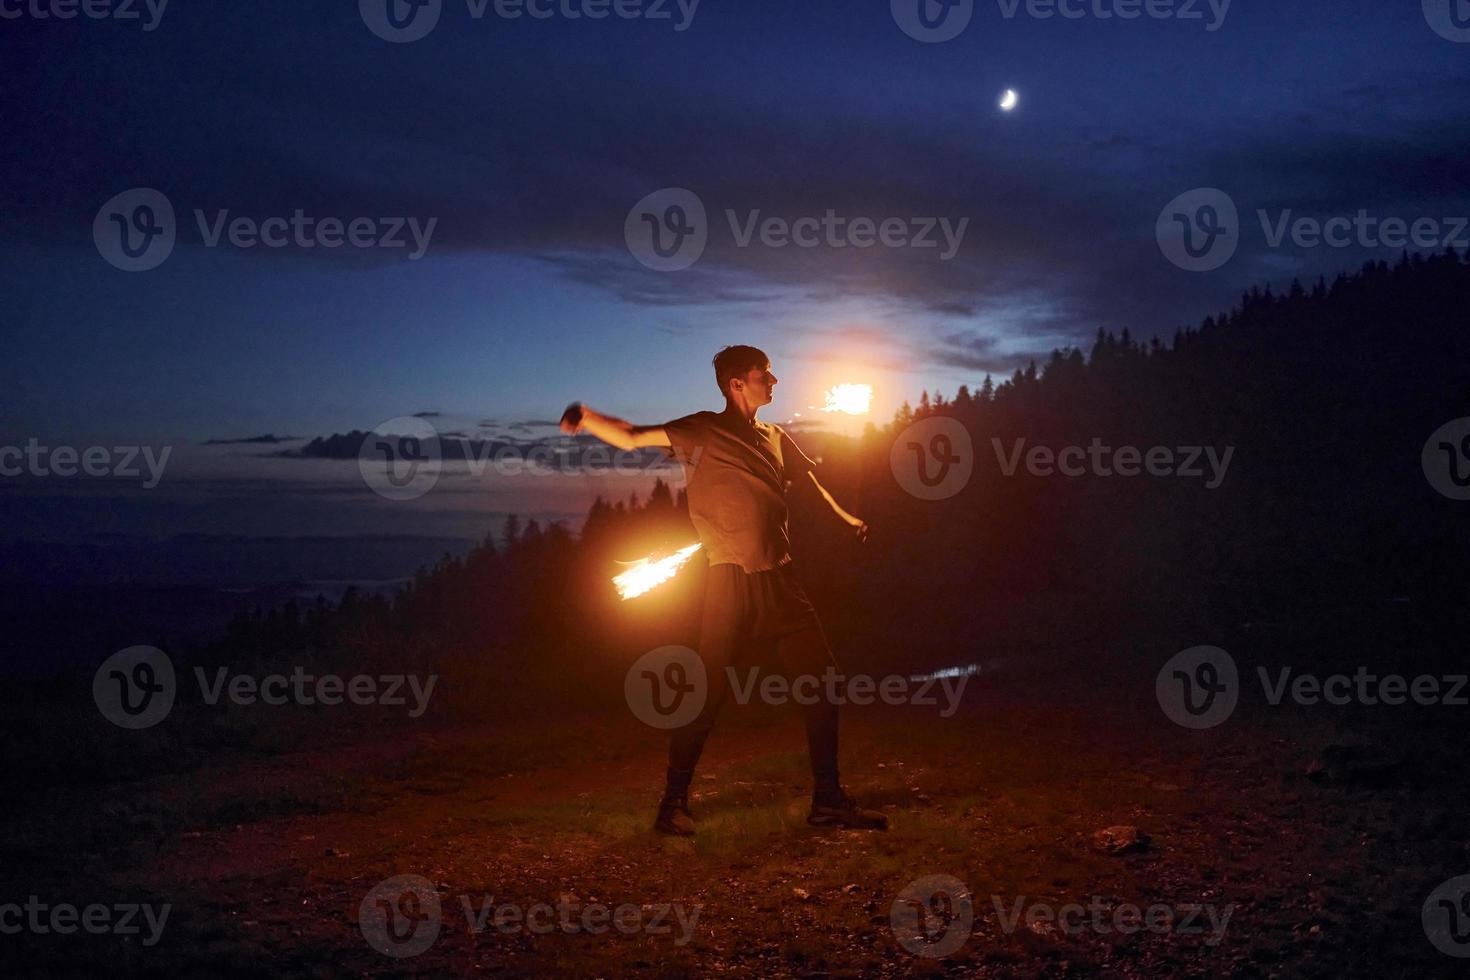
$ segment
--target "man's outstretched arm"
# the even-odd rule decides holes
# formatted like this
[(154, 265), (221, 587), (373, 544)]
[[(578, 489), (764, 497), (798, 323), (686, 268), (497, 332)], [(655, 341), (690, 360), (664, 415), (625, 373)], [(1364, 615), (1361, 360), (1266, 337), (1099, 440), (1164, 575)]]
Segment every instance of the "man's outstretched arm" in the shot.
[(585, 431), (620, 450), (630, 450), (645, 447), (669, 447), (671, 442), (663, 426), (636, 426), (622, 419), (602, 414), (578, 403), (574, 403), (565, 410), (560, 422), (561, 431), (568, 434), (575, 434)]
[(868, 525), (859, 518), (846, 511), (820, 482), (814, 471), (807, 469), (807, 475), (814, 487), (831, 508), (837, 517), (854, 529), (859, 542), (866, 542), (868, 531)]

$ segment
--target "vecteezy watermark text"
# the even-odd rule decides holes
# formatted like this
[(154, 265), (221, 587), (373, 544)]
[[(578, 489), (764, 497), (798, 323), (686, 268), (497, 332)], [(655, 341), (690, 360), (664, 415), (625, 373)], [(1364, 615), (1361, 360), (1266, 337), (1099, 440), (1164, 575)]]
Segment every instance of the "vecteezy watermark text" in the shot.
[(821, 676), (809, 674), (789, 678), (782, 674), (769, 673), (762, 676), (760, 667), (747, 668), (742, 679), (735, 667), (726, 667), (726, 676), (736, 703), (743, 705), (757, 699), (766, 704), (779, 705), (791, 702), (804, 706), (824, 702), (840, 705), (866, 706), (878, 703), (894, 706), (907, 704), (929, 707), (939, 706), (937, 695), (942, 692), (945, 702), (939, 717), (947, 718), (955, 715), (970, 675), (887, 675), (880, 678), (864, 674), (844, 675), (829, 667)]
[(760, 667), (741, 669), (729, 664), (717, 678), (711, 678), (700, 655), (688, 647), (669, 645), (647, 652), (629, 667), (624, 682), (625, 699), (636, 716), (650, 726), (666, 730), (681, 727), (697, 719), (711, 696), (711, 685), (719, 681), (741, 706), (754, 701), (775, 705), (794, 703), (804, 706), (823, 702), (840, 705), (868, 706), (875, 703), (939, 707), (941, 693), (944, 703), (939, 716), (946, 718), (954, 716), (973, 671), (942, 672), (928, 675), (890, 675), (879, 678), (863, 674), (845, 675), (830, 667), (821, 674), (802, 674), (791, 677), (781, 673), (761, 674)]
[(886, 248), (942, 248), (938, 258), (945, 262), (956, 256), (971, 219), (963, 217), (952, 223), (948, 217), (883, 218), (839, 216), (834, 209), (828, 209), (820, 216), (804, 216), (790, 220), (777, 216), (763, 216), (759, 208), (749, 211), (742, 217), (736, 210), (726, 209), (724, 213), (737, 247), (746, 248), (756, 239), (764, 247), (775, 249), (790, 247), (809, 249), (820, 247), (839, 249), (850, 247), (861, 249), (880, 245)]
[[(358, 450), (358, 472), (369, 489), (386, 499), (400, 501), (415, 499), (429, 493), (448, 469), (476, 480), (492, 474), (509, 477), (549, 477), (595, 473), (599, 475), (638, 476), (670, 466), (668, 458), (656, 449), (620, 450), (585, 438), (559, 437), (526, 443), (509, 443), (492, 438), (474, 439), (458, 434), (442, 435), (427, 419), (416, 416), (402, 416), (384, 421), (365, 434)], [(701, 454), (697, 449), (689, 465), (696, 466)]]
[[(1321, 248), (1394, 249), (1414, 248), (1429, 251), (1451, 248), (1462, 251), (1470, 247), (1470, 216), (1405, 216), (1376, 214), (1362, 207), (1353, 215), (1301, 215), (1289, 207), (1277, 211), (1255, 210), (1265, 247), (1277, 250), (1288, 244), (1303, 250)], [(1156, 236), (1161, 251), (1170, 262), (1186, 271), (1205, 272), (1221, 268), (1235, 255), (1246, 229), (1235, 200), (1222, 189), (1206, 187), (1189, 190), (1167, 203), (1156, 221)]]
[(203, 668), (195, 667), (193, 672), (205, 703), (214, 707), (225, 696), (231, 704), (243, 706), (259, 704), (278, 706), (289, 704), (335, 706), (347, 703), (361, 706), (378, 705), (394, 707), (408, 706), (405, 689), (414, 697), (408, 716), (415, 719), (423, 715), (438, 679), (437, 675), (429, 675), (426, 681), (413, 674), (357, 675), (346, 678), (333, 673), (313, 674), (296, 665), (289, 675), (277, 673), (260, 677), (239, 673), (231, 675), (228, 668), (220, 667), (214, 671), (212, 680)]
[[(1025, 439), (1014, 439), (1008, 453), (999, 438), (992, 437), (991, 442), (1001, 473), (1012, 478), (1023, 463), (1030, 476), (1047, 477), (1058, 474), (1068, 477), (1097, 476), (1135, 477), (1144, 474), (1157, 477), (1206, 478), (1205, 489), (1214, 490), (1224, 482), (1235, 448), (1226, 446), (1222, 453), (1213, 446), (1152, 447), (1145, 450), (1127, 445), (1116, 447), (1104, 445), (1100, 437), (1094, 437), (1086, 448), (1074, 444), (1059, 449), (1038, 445), (1027, 448)], [(1209, 464), (1209, 474), (1199, 465), (1202, 459)]]
[[(433, 673), (425, 679), (413, 674), (355, 675), (348, 677), (332, 673), (311, 673), (298, 664), (288, 672), (255, 676), (220, 667), (211, 672), (196, 666), (192, 671), (202, 703), (214, 707), (225, 701), (238, 706), (315, 706), (334, 707), (346, 704), (364, 706), (409, 707), (409, 717), (417, 719), (425, 713), (439, 676)], [(158, 724), (170, 713), (177, 694), (176, 674), (171, 658), (159, 648), (144, 645), (119, 650), (100, 665), (93, 678), (93, 697), (102, 715), (121, 727), (140, 730)]]
[[(727, 208), (724, 213), (734, 247), (743, 249), (756, 245), (770, 249), (867, 248), (938, 250), (939, 261), (949, 261), (959, 252), (970, 218), (841, 215), (834, 209), (792, 218), (765, 214), (758, 208), (742, 212)], [(624, 233), (627, 249), (642, 264), (656, 271), (678, 271), (693, 265), (702, 255), (712, 232), (703, 200), (686, 188), (665, 188), (649, 194), (636, 203), (625, 218)]]
[[(1022, 926), (1034, 933), (1062, 932), (1073, 937), (1084, 933), (1129, 935), (1139, 933), (1194, 935), (1207, 934), (1204, 945), (1218, 946), (1237, 907), (1234, 902), (1220, 907), (1210, 903), (1155, 903), (1145, 906), (1093, 896), (1086, 902), (1055, 903), (990, 895), (991, 902), (1000, 930), (1009, 936)], [(955, 952), (967, 942), (973, 931), (976, 909), (970, 890), (962, 881), (948, 874), (930, 874), (911, 882), (895, 897), (890, 910), (890, 924), (898, 944), (920, 958), (942, 958)]]
[[(996, 0), (996, 5), (1003, 19), (1012, 20), (1021, 15), (1038, 20), (1060, 19), (1073, 21), (1085, 19), (1130, 21), (1145, 18), (1152, 20), (1175, 20), (1187, 23), (1204, 22), (1206, 32), (1217, 32), (1223, 25), (1233, 0)], [(913, 39), (927, 43), (940, 43), (954, 39), (966, 30), (975, 12), (977, 0), (890, 0), (892, 17), (901, 30)]]
[[(703, 906), (668, 903), (607, 905), (597, 901), (583, 902), (575, 896), (563, 895), (555, 902), (530, 903), (497, 902), (494, 895), (459, 894), (458, 903), (465, 916), (466, 931), (476, 935), (494, 931), (506, 936), (523, 934), (548, 935), (553, 933), (599, 935), (615, 932), (625, 935), (670, 935), (679, 930), (673, 941), (677, 947), (691, 942)], [(359, 903), (359, 928), (369, 945), (383, 954), (404, 959), (424, 952), (435, 942), (443, 923), (443, 904), (437, 888), (427, 878), (412, 874), (396, 875), (376, 884)]]
[(141, 935), (144, 924), (148, 929), (140, 943), (145, 947), (152, 947), (159, 942), (172, 908), (168, 902), (156, 907), (148, 903), (93, 903), (80, 907), (70, 903), (46, 903), (36, 895), (30, 895), (24, 904), (13, 902), (0, 904), (0, 934), (13, 935), (20, 933), (70, 935), (80, 930), (93, 935), (113, 934), (123, 936)]
[(459, 899), (470, 932), (482, 933), (493, 929), (504, 936), (524, 932), (536, 934), (562, 933), (599, 935), (614, 930), (625, 935), (637, 934), (668, 935), (678, 926), (679, 934), (673, 941), (676, 946), (687, 945), (692, 939), (701, 910), (698, 904), (689, 909), (681, 902), (644, 905), (626, 903), (613, 907), (595, 901), (583, 903), (573, 898), (561, 898), (554, 905), (544, 902), (523, 906), (513, 903), (496, 904), (493, 895), (484, 896), (476, 902), (468, 895), (460, 895)]
[(1258, 209), (1257, 214), (1267, 245), (1278, 249), (1288, 237), (1293, 245), (1305, 249), (1325, 245), (1332, 248), (1356, 247), (1401, 249), (1410, 246), (1426, 250), (1445, 248), (1465, 249), (1470, 246), (1470, 238), (1465, 235), (1470, 217), (1419, 217), (1411, 220), (1396, 216), (1380, 217), (1360, 208), (1353, 217), (1339, 215), (1322, 220), (1311, 216), (1293, 216), (1293, 209), (1283, 209), (1274, 218), (1265, 209)]
[[(689, 30), (701, 0), (465, 0), (466, 10), (471, 21), (481, 21), (492, 12), (498, 19), (514, 22), (524, 20), (545, 21), (554, 19), (600, 21), (610, 18), (673, 23), (673, 31), (680, 33)], [(445, 0), (359, 0), (359, 11), (364, 24), (379, 38), (392, 43), (410, 43), (427, 37), (441, 21)]]
[(430, 218), (421, 224), (417, 217), (348, 218), (311, 216), (296, 208), (289, 217), (277, 216), (258, 219), (248, 216), (231, 217), (228, 209), (216, 210), (212, 215), (197, 209), (193, 212), (204, 246), (211, 248), (218, 247), (222, 239), (238, 249), (261, 247), (277, 249), (289, 247), (304, 249), (320, 248), (333, 249), (348, 246), (356, 248), (405, 248), (410, 244), (404, 230), (412, 239), (413, 250), (406, 254), (410, 262), (422, 258), (430, 244), (438, 219)]
[(1129, 935), (1139, 933), (1195, 935), (1209, 933), (1203, 941), (1206, 946), (1219, 945), (1236, 907), (1233, 902), (1220, 908), (1210, 903), (1152, 904), (1145, 908), (1129, 902), (1112, 902), (1094, 894), (1085, 906), (1079, 903), (1027, 902), (1025, 895), (1008, 902), (999, 895), (992, 895), (991, 900), (1003, 932), (1010, 935), (1023, 921), (1029, 930), (1044, 932), (1055, 928), (1068, 935), (1076, 936), (1084, 933)]
[(141, 21), (143, 32), (152, 32), (158, 28), (170, 0), (0, 0), (0, 20), (15, 20), (25, 18), (35, 20), (71, 20), (80, 16), (89, 20)]
[(1406, 676), (1392, 673), (1379, 675), (1360, 665), (1353, 675), (1333, 674), (1324, 677), (1308, 672), (1296, 673), (1289, 666), (1270, 671), (1263, 666), (1256, 669), (1267, 702), (1275, 707), (1288, 697), (1297, 704), (1308, 706), (1324, 703), (1339, 706), (1356, 703), (1369, 706), (1384, 705), (1401, 705), (1410, 702), (1425, 706), (1438, 705), (1463, 707), (1470, 704), (1465, 692), (1470, 675), (1459, 674)]
[(140, 459), (146, 467), (147, 476), (142, 485), (145, 489), (153, 489), (160, 483), (172, 449), (165, 445), (157, 454), (152, 446), (93, 446), (80, 448), (71, 446), (48, 447), (32, 436), (24, 446), (0, 446), (0, 477), (30, 476), (71, 478), (81, 476), (135, 479), (143, 475), (137, 465)]
[[(200, 243), (208, 249), (227, 245), (240, 250), (265, 249), (335, 250), (340, 248), (406, 250), (410, 262), (422, 258), (429, 248), (439, 219), (432, 217), (425, 220), (410, 216), (358, 216), (350, 218), (310, 215), (298, 207), (288, 214), (262, 217), (235, 214), (229, 209), (193, 210)], [(93, 223), (94, 242), (101, 256), (116, 268), (132, 273), (158, 268), (171, 254), (179, 236), (174, 206), (167, 196), (153, 188), (133, 188), (114, 196), (99, 208)]]
[[(1470, 675), (1456, 674), (1406, 676), (1393, 673), (1380, 674), (1360, 665), (1351, 675), (1344, 673), (1322, 675), (1285, 666), (1270, 668), (1259, 665), (1255, 672), (1265, 704), (1278, 708), (1285, 700), (1304, 706), (1330, 705), (1397, 706), (1412, 703), (1423, 706), (1470, 707)], [(1177, 653), (1167, 661), (1156, 677), (1156, 696), (1166, 716), (1181, 726), (1194, 729), (1214, 728), (1232, 715), (1245, 686), (1234, 658), (1225, 649), (1199, 645)]]
[(1223, 26), (1233, 0), (996, 0), (1003, 17), (1010, 21), (1023, 11), (1029, 18), (1046, 20), (1056, 17), (1067, 20), (1133, 20), (1144, 18), (1155, 20), (1205, 21), (1207, 12), (1211, 17), (1204, 25), (1206, 31), (1213, 33)]

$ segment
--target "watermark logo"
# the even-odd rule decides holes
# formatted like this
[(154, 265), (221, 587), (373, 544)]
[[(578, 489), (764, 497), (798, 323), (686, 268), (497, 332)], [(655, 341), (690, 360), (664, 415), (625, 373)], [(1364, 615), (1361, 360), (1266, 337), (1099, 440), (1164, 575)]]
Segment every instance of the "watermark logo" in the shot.
[(1287, 666), (1275, 670), (1275, 679), (1266, 667), (1257, 667), (1258, 678), (1268, 705), (1277, 706), (1286, 698), (1299, 705), (1312, 706), (1323, 703), (1338, 706), (1353, 704), (1398, 706), (1410, 700), (1419, 705), (1467, 706), (1466, 688), (1470, 675), (1456, 674), (1407, 676), (1399, 674), (1377, 675), (1361, 665), (1352, 676), (1340, 673), (1323, 676), (1308, 672), (1293, 675), (1293, 667)]
[(430, 674), (426, 680), (415, 674), (354, 675), (348, 678), (334, 673), (310, 674), (301, 666), (296, 666), (289, 675), (282, 673), (269, 674), (262, 677), (240, 673), (232, 675), (227, 667), (216, 668), (212, 681), (203, 667), (195, 667), (193, 671), (203, 702), (211, 707), (219, 704), (222, 698), (237, 706), (267, 705), (336, 706), (346, 702), (360, 706), (376, 705), (409, 708), (408, 717), (416, 719), (425, 714), (438, 679), (438, 674)]
[(1031, 19), (1046, 20), (1058, 17), (1073, 21), (1087, 19), (1102, 21), (1116, 20), (1129, 21), (1145, 17), (1150, 20), (1205, 21), (1207, 5), (1212, 18), (1204, 24), (1206, 32), (1213, 33), (1222, 28), (1233, 0), (1149, 0), (1145, 3), (1140, 0), (996, 0), (1006, 21), (1013, 19), (1023, 10)]
[[(173, 447), (164, 445), (159, 453), (150, 446), (46, 446), (34, 437), (30, 437), (24, 447), (0, 445), (0, 477), (18, 477), (24, 475), (40, 478), (71, 478), (80, 476), (136, 479), (144, 476), (143, 489), (155, 489), (161, 481)], [(146, 468), (146, 472), (138, 466), (140, 458)]]
[(896, 481), (906, 492), (919, 499), (933, 501), (949, 498), (959, 493), (969, 483), (974, 467), (974, 448), (969, 432), (960, 421), (946, 416), (932, 416), (907, 427), (896, 439), (890, 450), (890, 466)]
[(866, 674), (844, 675), (829, 666), (822, 675), (806, 674), (789, 677), (783, 673), (769, 673), (762, 677), (759, 666), (748, 668), (743, 679), (733, 665), (725, 668), (727, 682), (737, 704), (744, 705), (758, 698), (763, 704), (780, 705), (792, 702), (805, 706), (823, 702), (832, 704), (864, 706), (879, 702), (890, 706), (909, 705), (940, 708), (939, 694), (946, 700), (939, 713), (942, 718), (952, 717), (958, 710), (965, 688), (978, 669), (944, 671), (926, 675), (888, 675), (881, 677)]
[[(676, 34), (687, 31), (691, 26), (701, 0), (465, 0), (466, 13), (471, 21), (482, 21), (490, 14), (504, 21), (536, 20), (602, 21), (612, 17), (621, 20), (670, 21)], [(392, 43), (409, 43), (426, 37), (438, 25), (442, 12), (443, 0), (358, 0), (362, 20), (373, 34)]]
[(614, 908), (596, 900), (583, 904), (575, 895), (563, 894), (556, 903), (539, 902), (525, 906), (514, 903), (502, 903), (496, 907), (494, 895), (481, 896), (478, 900), (469, 895), (459, 895), (459, 902), (465, 914), (467, 931), (479, 935), (493, 928), (502, 935), (524, 934), (547, 935), (552, 933), (602, 935), (613, 929), (624, 935), (643, 933), (654, 935), (672, 935), (676, 922), (680, 933), (673, 941), (675, 946), (686, 946), (692, 939), (703, 908), (699, 903), (687, 908), (682, 902), (641, 904), (622, 903)]
[[(1292, 208), (1272, 210), (1255, 209), (1264, 246), (1274, 250), (1289, 246), (1303, 250), (1322, 248), (1392, 249), (1396, 251), (1411, 247), (1422, 250), (1453, 249), (1463, 251), (1470, 247), (1470, 216), (1416, 216), (1378, 215), (1362, 207), (1354, 214), (1318, 216), (1297, 214)], [(1161, 213), (1155, 229), (1160, 248), (1171, 263), (1187, 271), (1205, 272), (1217, 269), (1233, 259), (1245, 230), (1238, 210), (1231, 196), (1215, 188), (1200, 188), (1184, 193), (1169, 203)]]
[(884, 248), (939, 249), (938, 260), (945, 262), (952, 260), (960, 249), (970, 222), (967, 216), (953, 221), (947, 217), (872, 217), (839, 215), (835, 209), (828, 209), (820, 215), (807, 215), (791, 220), (775, 215), (762, 216), (761, 209), (748, 210), (743, 217), (732, 208), (724, 211), (736, 248), (744, 249), (756, 242), (768, 249), (801, 248), (864, 249), (880, 246)]
[(170, 200), (160, 191), (150, 188), (134, 188), (113, 196), (99, 210), (94, 218), (93, 231), (94, 242), (101, 256), (114, 267), (127, 272), (149, 271), (161, 265), (173, 252), (177, 235), (176, 216)]
[(1434, 489), (1445, 497), (1456, 500), (1470, 500), (1470, 416), (1448, 422), (1433, 433), (1424, 445), (1421, 456), (1421, 464), (1427, 480)]
[(926, 43), (941, 43), (954, 39), (968, 27), (974, 12), (974, 0), (891, 0), (891, 11), (894, 21), (904, 33), (915, 40)]
[(1240, 223), (1238, 210), (1231, 196), (1218, 188), (1198, 188), (1186, 192), (1173, 199), (1161, 211), (1156, 224), (1156, 236), (1159, 247), (1166, 258), (1179, 268), (1192, 272), (1205, 272), (1220, 268), (1234, 256), (1240, 242)]
[[(936, 250), (939, 262), (953, 260), (963, 243), (971, 218), (919, 216), (907, 217), (894, 216), (880, 217), (843, 215), (832, 209), (791, 218), (764, 213), (760, 208), (742, 211), (726, 208), (723, 212), (733, 246), (741, 250), (757, 246), (769, 249), (868, 249), (872, 248)], [(704, 204), (695, 194), (683, 188), (669, 188), (650, 194), (637, 203), (625, 219), (624, 234), (628, 249), (641, 264), (657, 271), (678, 271), (693, 265), (703, 254), (712, 230)]]
[(1222, 485), (1233, 457), (1234, 447), (1225, 447), (1223, 452), (1212, 446), (1156, 446), (1145, 449), (1128, 445), (1116, 447), (1105, 445), (1099, 437), (1094, 437), (1087, 447), (1070, 445), (1057, 450), (1045, 445), (1026, 446), (1026, 439), (1014, 439), (1008, 452), (1000, 439), (992, 436), (991, 443), (1001, 474), (1013, 478), (1024, 462), (1026, 472), (1032, 476), (1045, 478), (1058, 474), (1070, 478), (1087, 476), (1102, 477), (1136, 477), (1145, 472), (1148, 476), (1204, 479), (1204, 488), (1213, 491)]
[[(464, 913), (466, 933), (477, 936), (493, 930), (504, 936), (566, 934), (602, 935), (614, 930), (623, 935), (671, 935), (679, 928), (673, 944), (683, 946), (692, 941), (703, 906), (696, 904), (687, 908), (683, 903), (620, 904), (615, 907), (597, 901), (583, 902), (574, 895), (564, 893), (555, 903), (542, 901), (526, 905), (513, 902), (497, 902), (495, 895), (458, 894), (458, 904)], [(433, 884), (421, 875), (408, 874), (391, 877), (374, 886), (359, 905), (358, 922), (362, 934), (372, 948), (393, 958), (408, 958), (425, 952), (437, 939), (444, 921), (443, 903)]]
[(419, 875), (407, 874), (390, 877), (379, 883), (368, 892), (359, 906), (358, 921), (361, 933), (372, 948), (385, 955), (396, 958), (409, 958), (425, 952), (437, 939), (442, 923), (442, 913), (439, 895), (432, 882)]
[(665, 272), (679, 271), (692, 266), (702, 256), (708, 240), (709, 224), (704, 204), (694, 192), (683, 188), (665, 188), (645, 196), (630, 211), (625, 220), (624, 231), (625, 241), (630, 252), (641, 264), (656, 271)]
[(1422, 0), (1423, 12), (1428, 25), (1439, 35), (1448, 40), (1459, 43), (1470, 42), (1470, 4), (1463, 0)]
[(81, 16), (89, 20), (141, 21), (142, 31), (148, 33), (158, 29), (170, 0), (70, 0), (0, 0), (0, 20), (15, 20), (27, 17), (36, 20), (71, 20)]
[(1023, 922), (1029, 931), (1044, 934), (1056, 931), (1074, 937), (1090, 932), (1100, 935), (1131, 935), (1146, 931), (1154, 934), (1204, 935), (1203, 945), (1216, 947), (1223, 939), (1230, 920), (1236, 910), (1234, 902), (1220, 907), (1210, 903), (1152, 904), (1146, 908), (1130, 902), (1115, 903), (1094, 894), (1086, 905), (1076, 902), (1055, 905), (1045, 902), (1028, 902), (1023, 895), (1008, 904), (1000, 895), (991, 895), (991, 902), (1004, 933), (1011, 936)]
[[(335, 250), (347, 247), (358, 249), (407, 249), (407, 261), (419, 261), (429, 249), (439, 219), (397, 216), (317, 217), (297, 208), (289, 213), (263, 217), (234, 214), (228, 209), (207, 210), (195, 208), (192, 213), (200, 244), (205, 248)], [(160, 192), (149, 188), (136, 188), (114, 196), (98, 211), (93, 224), (94, 241), (101, 256), (115, 267), (130, 272), (150, 271), (170, 257), (178, 239), (179, 228), (172, 202)]]
[(694, 721), (703, 709), (708, 695), (708, 680), (704, 662), (694, 650), (680, 645), (668, 645), (650, 651), (634, 662), (625, 676), (624, 691), (626, 701), (636, 717), (651, 727), (661, 729), (679, 728)]
[(1266, 244), (1275, 250), (1288, 241), (1298, 249), (1313, 249), (1324, 246), (1337, 249), (1354, 247), (1364, 249), (1388, 248), (1398, 250), (1411, 246), (1420, 249), (1452, 248), (1462, 250), (1470, 246), (1470, 239), (1464, 235), (1470, 219), (1463, 216), (1431, 217), (1423, 215), (1412, 220), (1397, 216), (1382, 217), (1360, 208), (1354, 216), (1340, 215), (1328, 217), (1325, 221), (1309, 215), (1294, 217), (1294, 210), (1282, 209), (1274, 218), (1266, 209), (1257, 209), (1257, 216)]
[[(1379, 674), (1362, 665), (1352, 673), (1318, 674), (1308, 671), (1298, 672), (1290, 665), (1271, 668), (1257, 665), (1255, 675), (1266, 705), (1275, 708), (1287, 701), (1302, 706), (1399, 706), (1410, 702), (1423, 706), (1466, 707), (1470, 702), (1470, 674), (1419, 675)], [(1197, 730), (1217, 726), (1230, 716), (1247, 686), (1228, 653), (1215, 647), (1203, 646), (1189, 649), (1172, 657), (1156, 677), (1156, 692), (1161, 706), (1172, 722)]]
[(389, 43), (410, 43), (426, 37), (438, 24), (442, 11), (443, 0), (359, 0), (359, 10), (363, 21), (372, 33)]
[(1470, 875), (1462, 875), (1444, 881), (1430, 893), (1421, 910), (1422, 923), (1426, 936), (1435, 947), (1446, 955), (1457, 958), (1470, 958)]
[(1197, 730), (1215, 727), (1229, 718), (1237, 704), (1240, 692), (1238, 670), (1232, 657), (1223, 649), (1208, 645), (1194, 647), (1177, 653), (1165, 664), (1156, 677), (1156, 696), (1161, 707), (1170, 720), (1183, 727)]
[(941, 958), (956, 952), (971, 937), (974, 921), (973, 899), (967, 885), (950, 875), (937, 874), (922, 877), (911, 882), (895, 897), (890, 909), (890, 923), (896, 940), (908, 952), (922, 958)]
[(38, 935), (69, 935), (81, 931), (91, 935), (141, 936), (140, 943), (144, 948), (151, 948), (159, 942), (173, 906), (169, 902), (156, 907), (149, 903), (117, 903), (110, 905), (95, 903), (80, 907), (71, 903), (47, 903), (35, 894), (29, 896), (24, 905), (14, 902), (0, 904), (0, 935), (13, 935), (25, 932)]
[(172, 661), (163, 651), (151, 646), (141, 645), (124, 649), (107, 658), (94, 674), (93, 685), (94, 700), (103, 716), (120, 727), (133, 730), (146, 729), (161, 722), (171, 712), (176, 694), (175, 676)]
[[(436, 673), (424, 678), (414, 674), (355, 675), (348, 677), (331, 673), (315, 674), (298, 665), (289, 672), (258, 676), (234, 672), (221, 666), (211, 673), (196, 665), (192, 671), (202, 703), (212, 707), (224, 702), (245, 708), (257, 705), (337, 706), (342, 705), (406, 707), (410, 718), (419, 719), (426, 711), (439, 678)], [(121, 727), (135, 729), (151, 727), (164, 719), (172, 709), (178, 690), (174, 665), (165, 652), (149, 646), (135, 646), (115, 653), (100, 666), (93, 679), (94, 698), (102, 715)]]
[(359, 450), (358, 465), (360, 476), (373, 492), (388, 500), (403, 501), (419, 498), (426, 494), (437, 484), (442, 467), (442, 454), (438, 430), (425, 418), (417, 416), (400, 416), (381, 423), (368, 433)]

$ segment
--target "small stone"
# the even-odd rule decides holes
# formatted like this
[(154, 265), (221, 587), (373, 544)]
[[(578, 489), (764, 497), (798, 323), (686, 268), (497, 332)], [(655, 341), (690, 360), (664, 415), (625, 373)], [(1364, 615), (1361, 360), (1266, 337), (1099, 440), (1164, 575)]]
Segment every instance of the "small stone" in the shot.
[(1095, 832), (1092, 839), (1093, 846), (1101, 852), (1114, 855), (1147, 850), (1151, 841), (1151, 837), (1134, 826), (1124, 825), (1114, 825)]

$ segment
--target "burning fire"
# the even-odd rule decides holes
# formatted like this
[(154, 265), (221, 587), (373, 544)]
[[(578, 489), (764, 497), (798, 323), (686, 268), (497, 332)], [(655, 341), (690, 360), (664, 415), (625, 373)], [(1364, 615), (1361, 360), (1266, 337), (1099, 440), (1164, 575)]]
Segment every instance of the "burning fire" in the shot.
[(825, 395), (825, 405), (822, 410), (826, 412), (836, 412), (852, 415), (865, 415), (870, 411), (873, 389), (871, 385), (846, 383), (837, 385), (828, 390)]
[(666, 557), (656, 560), (651, 556), (629, 563), (626, 570), (612, 579), (623, 601), (643, 594), (672, 578), (701, 546), (697, 543), (681, 549)]

